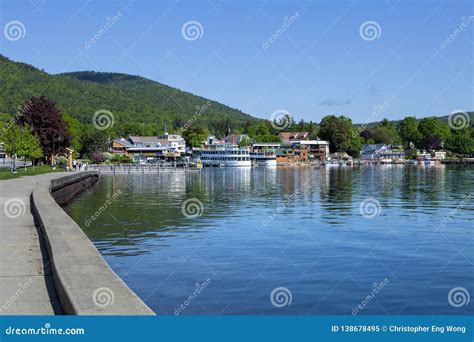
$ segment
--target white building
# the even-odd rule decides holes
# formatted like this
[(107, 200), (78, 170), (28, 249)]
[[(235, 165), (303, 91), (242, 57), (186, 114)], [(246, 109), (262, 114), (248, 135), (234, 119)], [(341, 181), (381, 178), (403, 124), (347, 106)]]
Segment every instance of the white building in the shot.
[(177, 151), (181, 154), (185, 154), (185, 147), (186, 147), (184, 138), (182, 138), (182, 136), (178, 134), (171, 134), (165, 133), (164, 135), (160, 136), (158, 136), (157, 140), (160, 144), (160, 145)]

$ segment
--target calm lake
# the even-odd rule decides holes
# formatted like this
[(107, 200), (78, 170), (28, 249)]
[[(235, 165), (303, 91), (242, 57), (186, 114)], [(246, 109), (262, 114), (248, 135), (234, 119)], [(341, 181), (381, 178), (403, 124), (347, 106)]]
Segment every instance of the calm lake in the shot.
[(159, 315), (186, 314), (276, 314), (349, 315), (474, 314), (474, 306), (468, 295), (474, 295), (474, 168), (463, 166), (411, 166), (384, 165), (348, 168), (220, 168), (197, 171), (166, 171), (159, 174), (102, 174), (98, 183), (66, 206), (65, 210), (82, 228), (118, 275)]

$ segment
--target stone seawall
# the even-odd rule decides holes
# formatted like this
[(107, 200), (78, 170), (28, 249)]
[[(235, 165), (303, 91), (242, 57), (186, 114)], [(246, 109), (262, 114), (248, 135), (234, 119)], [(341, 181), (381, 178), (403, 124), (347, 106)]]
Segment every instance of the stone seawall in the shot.
[(50, 188), (50, 192), (53, 197), (58, 204), (62, 205), (67, 202), (73, 198), (78, 194), (83, 191), (89, 188), (98, 181), (99, 177), (98, 173), (92, 172), (84, 172), (71, 175), (61, 178), (51, 180)]
[(31, 194), (33, 212), (44, 234), (48, 253), (50, 257), (54, 282), (58, 298), (64, 313), (72, 315), (154, 315), (154, 313), (115, 273), (105, 261), (98, 251), (82, 230), (62, 209), (58, 203), (63, 203), (96, 182), (98, 178), (98, 172), (81, 172), (44, 182), (40, 182)]

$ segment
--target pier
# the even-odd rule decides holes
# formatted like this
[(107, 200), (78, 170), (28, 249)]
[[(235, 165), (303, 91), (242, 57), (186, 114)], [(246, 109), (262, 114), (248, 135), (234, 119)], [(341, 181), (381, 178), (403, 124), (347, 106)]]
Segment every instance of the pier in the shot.
[(443, 164), (454, 164), (463, 165), (474, 164), (474, 158), (468, 158), (464, 159), (447, 159), (440, 162)]

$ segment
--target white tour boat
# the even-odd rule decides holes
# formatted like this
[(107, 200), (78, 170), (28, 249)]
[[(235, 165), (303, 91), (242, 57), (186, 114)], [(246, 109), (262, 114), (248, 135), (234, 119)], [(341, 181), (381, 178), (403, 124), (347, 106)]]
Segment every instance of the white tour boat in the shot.
[(249, 147), (239, 147), (232, 144), (224, 143), (226, 144), (222, 144), (208, 145), (198, 150), (200, 159), (204, 166), (216, 166), (239, 167), (251, 167), (250, 152)]

